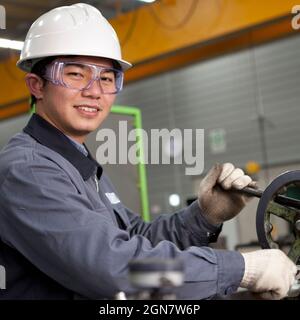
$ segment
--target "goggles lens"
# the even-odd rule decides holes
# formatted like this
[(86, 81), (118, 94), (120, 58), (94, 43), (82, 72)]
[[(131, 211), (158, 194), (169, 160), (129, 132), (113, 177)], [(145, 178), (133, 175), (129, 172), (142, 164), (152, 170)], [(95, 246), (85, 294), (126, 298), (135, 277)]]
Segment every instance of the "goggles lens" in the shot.
[(55, 61), (51, 66), (51, 70), (47, 70), (46, 75), (51, 82), (51, 79), (53, 83), (62, 85), (69, 88), (81, 91), (88, 89), (92, 85), (94, 81), (98, 81), (102, 91), (105, 94), (113, 94), (117, 93), (122, 90), (123, 80), (123, 72), (115, 69), (101, 66), (76, 62), (63, 62)]

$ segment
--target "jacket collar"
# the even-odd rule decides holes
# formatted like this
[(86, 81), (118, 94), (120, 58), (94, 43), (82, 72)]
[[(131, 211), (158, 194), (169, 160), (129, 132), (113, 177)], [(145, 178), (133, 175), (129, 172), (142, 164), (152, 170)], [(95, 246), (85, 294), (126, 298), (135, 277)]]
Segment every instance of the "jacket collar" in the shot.
[(33, 114), (27, 125), (23, 130), (24, 132), (28, 134), (41, 144), (45, 146), (58, 153), (71, 163), (80, 173), (84, 180), (89, 179), (96, 171), (98, 179), (100, 179), (103, 170), (101, 166), (95, 161), (86, 147), (88, 153), (87, 157), (75, 147), (67, 137), (59, 130), (37, 114)]

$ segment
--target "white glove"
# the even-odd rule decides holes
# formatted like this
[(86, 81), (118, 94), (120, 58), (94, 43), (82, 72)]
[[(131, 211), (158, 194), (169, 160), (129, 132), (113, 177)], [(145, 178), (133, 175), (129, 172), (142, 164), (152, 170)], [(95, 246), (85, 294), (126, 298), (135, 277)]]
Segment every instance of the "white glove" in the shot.
[(231, 188), (240, 190), (249, 185), (252, 181), (251, 177), (247, 175), (244, 174), (243, 170), (239, 168), (235, 168), (233, 164), (231, 163), (226, 163), (222, 165), (221, 166), (221, 172), (217, 180), (217, 182), (221, 185), (223, 189), (227, 190), (231, 189)]
[(243, 278), (240, 285), (241, 287), (246, 288), (253, 292), (258, 292), (260, 297), (264, 299), (281, 299), (287, 296), (289, 289), (294, 282), (297, 270), (296, 265), (281, 251), (277, 249), (267, 249), (242, 254), (245, 262), (245, 270)]
[(208, 221), (213, 224), (219, 224), (236, 216), (244, 207), (247, 201), (252, 198), (248, 196), (240, 193), (225, 191), (229, 189), (242, 189), (247, 186), (255, 187), (256, 183), (247, 175), (244, 174), (243, 170), (239, 168), (235, 168), (233, 164), (229, 163), (221, 164), (215, 164), (212, 168), (200, 183), (199, 192), (199, 204)]

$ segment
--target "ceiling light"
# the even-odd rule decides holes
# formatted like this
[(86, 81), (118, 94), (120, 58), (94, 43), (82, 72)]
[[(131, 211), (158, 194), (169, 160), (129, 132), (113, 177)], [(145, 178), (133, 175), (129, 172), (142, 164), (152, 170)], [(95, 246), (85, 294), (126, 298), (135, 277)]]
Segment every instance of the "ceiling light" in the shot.
[(22, 41), (9, 40), (9, 39), (0, 38), (0, 47), (4, 48), (8, 48), (17, 50), (21, 50), (23, 46), (24, 42)]
[(155, 2), (155, 0), (139, 0), (140, 2), (151, 3)]
[(177, 194), (171, 194), (169, 197), (169, 204), (174, 207), (178, 206), (180, 203), (180, 196)]

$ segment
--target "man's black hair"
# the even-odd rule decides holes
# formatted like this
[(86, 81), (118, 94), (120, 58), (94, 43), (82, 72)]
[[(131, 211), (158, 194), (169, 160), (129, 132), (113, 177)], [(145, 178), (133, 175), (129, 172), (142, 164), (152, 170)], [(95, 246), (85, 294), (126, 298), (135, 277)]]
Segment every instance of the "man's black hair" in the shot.
[[(46, 57), (46, 58), (39, 61), (34, 65), (31, 71), (31, 73), (33, 73), (37, 75), (42, 78), (42, 79), (45, 83), (47, 80), (44, 79), (44, 77), (46, 70), (47, 65), (51, 63), (52, 61), (56, 59), (56, 57)], [(37, 100), (35, 96), (31, 94), (30, 107), (33, 108)]]

